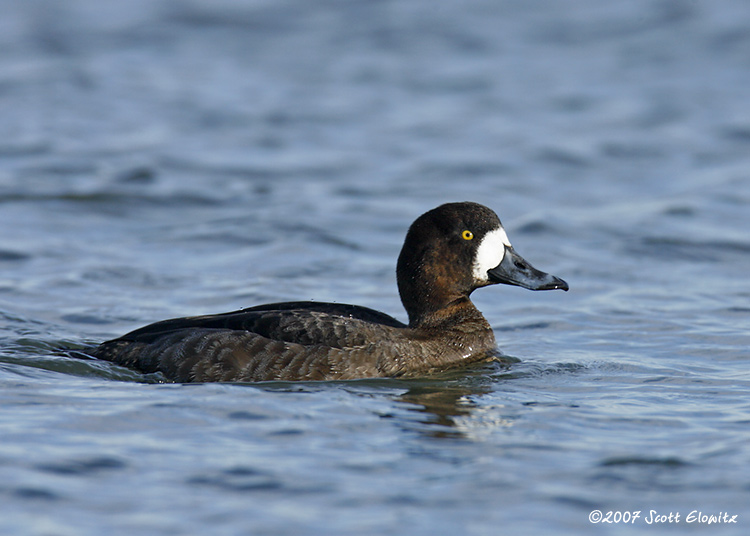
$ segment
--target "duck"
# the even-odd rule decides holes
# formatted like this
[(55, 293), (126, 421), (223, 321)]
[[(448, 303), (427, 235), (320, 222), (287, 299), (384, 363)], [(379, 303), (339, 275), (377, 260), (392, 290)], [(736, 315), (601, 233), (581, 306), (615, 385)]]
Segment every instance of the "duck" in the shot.
[(570, 288), (564, 280), (535, 268), (515, 251), (495, 211), (475, 202), (446, 203), (419, 216), (408, 229), (396, 266), (398, 292), (409, 319), (406, 324), (387, 314), (363, 306), (309, 301), (264, 304), (226, 313), (170, 319), (156, 322), (94, 347), (89, 353), (93, 357), (147, 373), (159, 373), (168, 381), (180, 383), (205, 382), (333, 381), (372, 378), (397, 378), (421, 376), (497, 358), (499, 353), (491, 326), (469, 298), (474, 290), (500, 283), (537, 291)]

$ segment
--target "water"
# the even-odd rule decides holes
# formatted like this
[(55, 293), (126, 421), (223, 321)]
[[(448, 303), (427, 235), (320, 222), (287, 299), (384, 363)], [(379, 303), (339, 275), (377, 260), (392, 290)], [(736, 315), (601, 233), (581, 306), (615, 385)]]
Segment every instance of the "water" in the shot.
[[(419, 1), (52, 1), (3, 1), (0, 35), (0, 533), (17, 535), (336, 534), (746, 534), (750, 520), (750, 305), (750, 56), (749, 5), (744, 0), (662, 1)], [(509, 287), (478, 290), (474, 300), (494, 327), (501, 349), (521, 361), (508, 368), (482, 367), (419, 380), (267, 385), (173, 385), (108, 364), (59, 356), (54, 348), (98, 342), (161, 318), (226, 311), (269, 301), (312, 299), (362, 304), (405, 319), (395, 290), (395, 262), (406, 228), (417, 215), (445, 201), (478, 200), (498, 211), (517, 250), (536, 266), (568, 280), (572, 291), (535, 293)], [(631, 523), (593, 523), (588, 518), (593, 511), (626, 513)], [(738, 515), (735, 524), (696, 523), (697, 513)], [(648, 524), (653, 511), (680, 521)]]

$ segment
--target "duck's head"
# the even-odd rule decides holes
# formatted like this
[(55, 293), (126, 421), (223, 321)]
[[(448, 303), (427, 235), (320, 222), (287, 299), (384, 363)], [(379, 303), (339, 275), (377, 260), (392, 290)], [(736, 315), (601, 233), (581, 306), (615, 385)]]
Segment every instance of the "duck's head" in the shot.
[(400, 296), (409, 316), (410, 325), (419, 325), (425, 318), (458, 301), (466, 298), (477, 288), (500, 283), (518, 286), (532, 290), (569, 289), (567, 283), (560, 278), (538, 270), (515, 252), (497, 215), (490, 209), (477, 203), (463, 202), (442, 205), (422, 215), (411, 225), (398, 259), (397, 276)]

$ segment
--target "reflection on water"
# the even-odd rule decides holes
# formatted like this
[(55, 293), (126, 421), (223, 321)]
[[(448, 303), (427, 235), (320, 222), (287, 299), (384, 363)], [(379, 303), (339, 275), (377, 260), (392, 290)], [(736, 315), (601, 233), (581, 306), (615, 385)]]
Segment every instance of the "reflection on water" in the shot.
[(427, 426), (419, 428), (422, 433), (434, 438), (456, 438), (465, 436), (465, 423), (471, 420), (477, 409), (474, 398), (492, 392), (497, 386), (497, 377), (509, 370), (516, 359), (502, 354), (499, 359), (489, 364), (481, 364), (458, 370), (454, 370), (425, 379), (409, 381), (407, 391), (394, 399), (412, 406), (411, 410), (421, 414), (419, 422)]
[(489, 388), (470, 388), (454, 386), (437, 386), (426, 386), (412, 387), (404, 394), (397, 398), (401, 401), (420, 407), (413, 409), (423, 415), (422, 423), (428, 425), (426, 432), (429, 436), (437, 438), (463, 436), (462, 432), (456, 428), (457, 422), (456, 418), (470, 416), (475, 407), (470, 397), (489, 392)]

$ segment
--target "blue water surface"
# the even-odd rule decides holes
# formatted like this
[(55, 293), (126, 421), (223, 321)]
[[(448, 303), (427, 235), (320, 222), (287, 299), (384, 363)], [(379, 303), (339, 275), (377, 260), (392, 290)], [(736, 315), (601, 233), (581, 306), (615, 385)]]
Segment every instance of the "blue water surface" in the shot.
[[(0, 0), (0, 411), (0, 534), (37, 536), (240, 535), (747, 534), (750, 525), (750, 18), (746, 0), (577, 0), (221, 1)], [(68, 357), (58, 347), (82, 348), (162, 318), (228, 311), (265, 302), (307, 299), (361, 304), (404, 319), (395, 284), (395, 262), (407, 227), (419, 214), (445, 201), (475, 200), (497, 210), (517, 251), (536, 266), (568, 280), (571, 291), (534, 293), (510, 287), (479, 289), (472, 298), (494, 327), (501, 351), (520, 360), (509, 367), (484, 366), (421, 379), (307, 383), (178, 385), (103, 362)]]

